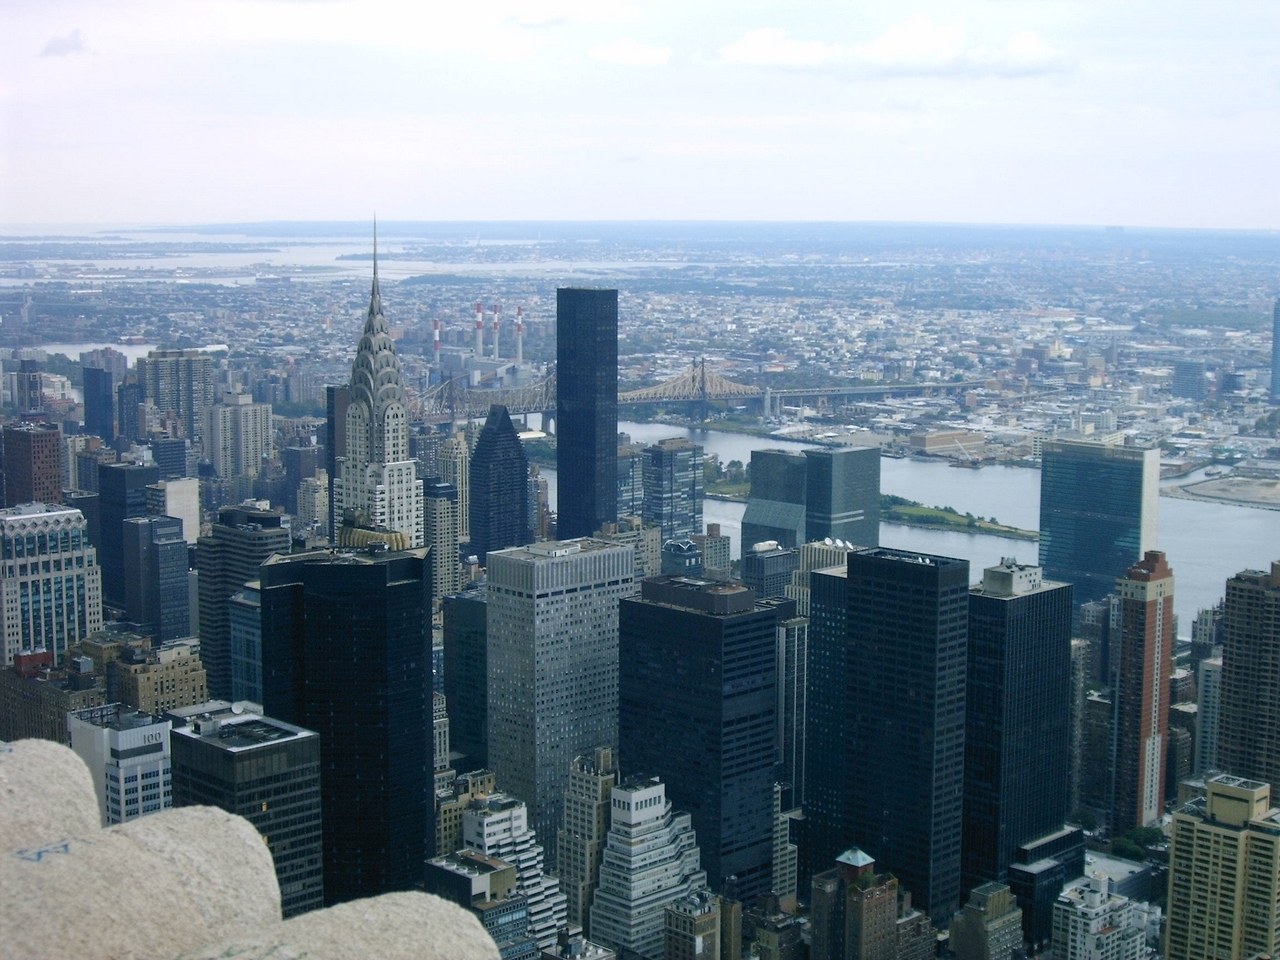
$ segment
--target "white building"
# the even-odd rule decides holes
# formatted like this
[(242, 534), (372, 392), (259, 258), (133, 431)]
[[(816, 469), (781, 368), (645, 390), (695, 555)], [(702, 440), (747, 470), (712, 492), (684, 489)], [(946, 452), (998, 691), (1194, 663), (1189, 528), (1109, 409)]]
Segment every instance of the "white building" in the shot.
[(26, 504), (0, 511), (0, 591), (3, 606), (5, 665), (12, 664), (15, 653), (44, 649), (52, 651), (60, 664), (67, 647), (102, 629), (101, 575), (95, 548), (88, 543), (87, 523), (79, 509), (39, 504)]
[(465, 542), (470, 539), (469, 522), (470, 489), (469, 476), (470, 452), (466, 437), (461, 433), (456, 433), (443, 443), (440, 459), (441, 478), (444, 482), (452, 485), (456, 489), (458, 518), (459, 542)]
[(1223, 669), (1223, 660), (1221, 656), (1201, 661), (1197, 681), (1198, 708), (1197, 714), (1194, 775), (1201, 776), (1217, 768), (1217, 752), (1220, 718)]
[(194, 477), (163, 480), (147, 486), (146, 494), (148, 516), (167, 516), (179, 518), (183, 523), (183, 538), (189, 546), (195, 545), (199, 539), (201, 522), (199, 480)]
[(543, 873), (543, 848), (536, 841), (536, 832), (529, 827), (527, 805), (513, 797), (498, 792), (475, 800), (463, 813), (463, 846), (516, 866), (519, 878), (516, 890), (528, 900), (528, 931), (538, 942), (540, 948), (546, 951), (555, 945), (559, 931), (566, 927), (566, 897), (560, 890), (558, 880)]
[(402, 381), (401, 368), (381, 305), (375, 250), (374, 271), (370, 304), (351, 375), (346, 437), (346, 456), (338, 461), (335, 489), (335, 516), (342, 516), (347, 509), (355, 510), (359, 523), (405, 534), (412, 549), (425, 546), (423, 486), (416, 473), (416, 463), (409, 451), (408, 399)]
[(572, 760), (601, 746), (616, 748), (618, 740), (618, 601), (635, 593), (634, 548), (585, 538), (571, 541), (553, 541), (488, 553), (487, 603), (489, 764), (498, 774), (500, 788), (530, 800), (535, 827), (545, 836), (555, 837), (560, 821)]
[(118, 702), (69, 713), (67, 722), (71, 748), (85, 761), (93, 777), (104, 825), (119, 823), (172, 807), (170, 748), (171, 721), (140, 712)]
[(632, 778), (611, 790), (611, 825), (606, 842), (598, 885), (590, 911), (592, 939), (622, 952), (630, 950), (648, 958), (662, 958), (664, 951), (665, 909), (669, 903), (706, 887), (706, 872), (700, 868), (700, 852), (688, 813), (673, 813), (662, 782), (657, 778)]
[(298, 507), (297, 518), (303, 529), (314, 528), (321, 537), (328, 536), (329, 493), (327, 472), (322, 469), (317, 469), (315, 477), (303, 478), (299, 486), (297, 497)]
[(205, 412), (204, 437), (204, 454), (221, 478), (245, 475), (256, 476), (261, 470), (264, 460), (270, 458), (273, 450), (272, 415), (271, 404), (253, 403), (251, 395), (227, 392), (220, 403), (209, 406)]
[(1143, 960), (1153, 954), (1146, 942), (1146, 913), (1139, 913), (1134, 902), (1110, 891), (1108, 878), (1100, 874), (1073, 883), (1063, 891), (1054, 907), (1052, 941), (1052, 949), (1055, 960)]

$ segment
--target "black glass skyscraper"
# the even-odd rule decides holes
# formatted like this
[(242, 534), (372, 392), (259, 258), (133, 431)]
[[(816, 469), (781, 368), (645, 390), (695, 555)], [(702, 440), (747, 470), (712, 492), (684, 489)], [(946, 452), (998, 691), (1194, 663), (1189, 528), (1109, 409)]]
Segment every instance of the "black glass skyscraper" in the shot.
[(466, 755), (467, 770), (488, 766), (488, 697), (487, 594), (483, 587), (442, 598), (444, 662), (444, 688), (449, 714), (451, 747)]
[(325, 898), (326, 905), (419, 886), (432, 845), (434, 812), (429, 563), (425, 549), (389, 553), (371, 548), (367, 553), (338, 555), (327, 551), (275, 557), (261, 567), (264, 708), (267, 714), (316, 731), (321, 736)]
[(528, 462), (520, 439), (505, 406), (492, 405), (470, 461), (470, 485), (469, 528), (473, 553), (480, 557), (482, 564), (488, 552), (526, 545), (531, 540), (528, 523)]
[(350, 401), (350, 385), (326, 385), (325, 392), (326, 404), (325, 465), (328, 475), (329, 503), (328, 529), (330, 542), (335, 543), (337, 539), (337, 522), (341, 517), (336, 510), (335, 485), (338, 459), (346, 457), (346, 428), (347, 412)]
[(643, 581), (641, 596), (619, 602), (619, 760), (623, 768), (663, 778), (673, 807), (690, 812), (710, 885), (719, 892), (740, 900), (770, 891), (773, 846), (772, 785), (777, 766), (777, 706), (776, 625), (780, 607), (757, 607), (754, 593), (741, 585), (687, 578), (657, 577)]
[(960, 895), (969, 566), (967, 561), (881, 548), (848, 555), (848, 659), (845, 701), (851, 714), (844, 772), (848, 794), (848, 824), (852, 841), (896, 876), (930, 917), (946, 918), (958, 908)]
[(140, 418), (139, 407), (145, 400), (144, 386), (138, 382), (121, 383), (116, 389), (118, 412), (119, 436), (128, 440), (141, 439), (144, 433)]
[(606, 522), (617, 522), (617, 290), (562, 288), (557, 290), (557, 405), (556, 420), (558, 491), (557, 535), (561, 540), (593, 535)]
[(85, 413), (85, 433), (97, 436), (110, 444), (115, 438), (115, 391), (112, 374), (109, 370), (87, 367), (82, 370)]
[(183, 534), (183, 520), (167, 516), (128, 518), (122, 522), (124, 552), (126, 613), (129, 619), (142, 625), (143, 632), (154, 638), (156, 644), (190, 635), (188, 567), (188, 549)]
[(969, 890), (986, 881), (1005, 883), (1019, 847), (1062, 830), (1067, 813), (1072, 601), (1071, 585), (1042, 579), (1040, 567), (1009, 562), (985, 570), (983, 583), (970, 589), (969, 600), (962, 889)]
[(129, 518), (146, 516), (147, 486), (160, 480), (158, 467), (133, 464), (100, 464), (98, 472), (98, 488), (101, 525), (100, 538), (102, 542), (97, 544), (102, 572), (103, 603), (122, 608), (126, 605), (123, 522)]

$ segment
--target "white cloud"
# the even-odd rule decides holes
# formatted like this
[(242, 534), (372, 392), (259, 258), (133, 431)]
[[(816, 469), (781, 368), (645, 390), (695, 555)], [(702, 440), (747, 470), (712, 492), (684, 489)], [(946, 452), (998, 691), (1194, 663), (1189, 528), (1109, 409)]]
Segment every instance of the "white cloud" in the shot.
[(39, 56), (44, 57), (59, 57), (87, 51), (79, 29), (74, 29), (65, 37), (55, 37), (49, 40)]
[(1067, 58), (1047, 46), (1035, 32), (1027, 30), (1014, 34), (1001, 48), (968, 42), (962, 25), (936, 24), (927, 17), (916, 15), (901, 23), (893, 25), (869, 43), (851, 48), (849, 61), (870, 74), (906, 76), (1026, 76), (1068, 70), (1072, 65)]
[(816, 41), (803, 41), (790, 38), (785, 30), (772, 28), (753, 30), (735, 42), (720, 49), (721, 60), (726, 63), (768, 66), (805, 67), (821, 65), (840, 55), (840, 47)]
[(595, 47), (591, 51), (591, 57), (598, 61), (635, 66), (662, 66), (669, 62), (673, 54), (672, 47), (641, 44), (629, 38), (624, 38), (609, 44)]

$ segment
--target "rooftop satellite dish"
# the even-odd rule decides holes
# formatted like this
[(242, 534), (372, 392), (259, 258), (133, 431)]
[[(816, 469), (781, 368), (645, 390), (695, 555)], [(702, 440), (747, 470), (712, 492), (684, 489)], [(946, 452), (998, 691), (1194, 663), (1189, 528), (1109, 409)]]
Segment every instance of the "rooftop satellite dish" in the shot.
[(831, 537), (825, 537), (824, 540), (824, 544), (829, 546), (833, 545), (833, 541)]
[(243, 702), (236, 702), (232, 704), (231, 709), (232, 713), (239, 716), (245, 712), (245, 708)]

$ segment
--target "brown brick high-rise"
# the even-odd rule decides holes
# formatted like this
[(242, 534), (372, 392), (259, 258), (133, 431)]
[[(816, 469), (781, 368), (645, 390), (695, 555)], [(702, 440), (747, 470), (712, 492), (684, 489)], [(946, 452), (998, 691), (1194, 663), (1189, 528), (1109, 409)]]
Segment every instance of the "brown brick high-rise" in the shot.
[(1221, 697), (1217, 765), (1231, 775), (1280, 785), (1280, 560), (1267, 573), (1247, 569), (1226, 582)]
[(1127, 576), (1116, 580), (1116, 592), (1120, 599), (1120, 646), (1113, 695), (1115, 723), (1115, 742), (1111, 829), (1115, 836), (1135, 826), (1147, 826), (1163, 814), (1165, 746), (1167, 740), (1169, 679), (1172, 670), (1174, 577), (1163, 552), (1148, 550), (1141, 561), (1129, 568)]
[(5, 507), (34, 502), (58, 505), (62, 500), (62, 451), (61, 432), (55, 424), (6, 425), (3, 430), (3, 461), (5, 488)]

